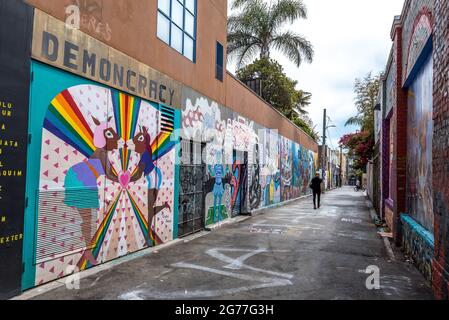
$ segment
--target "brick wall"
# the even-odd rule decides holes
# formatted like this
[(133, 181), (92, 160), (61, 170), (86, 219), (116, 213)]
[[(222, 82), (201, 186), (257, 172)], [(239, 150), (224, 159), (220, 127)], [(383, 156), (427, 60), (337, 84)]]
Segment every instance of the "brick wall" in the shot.
[(381, 145), (382, 151), (381, 149), (382, 163), (382, 198), (381, 219), (385, 219), (386, 215), (385, 210), (385, 200), (388, 199), (389, 193), (389, 156), (390, 158), (389, 149), (390, 144), (389, 139), (389, 132), (390, 124), (389, 120), (383, 120), (382, 129), (382, 141)]
[[(394, 204), (393, 231), (395, 245), (400, 246), (402, 242), (402, 226), (400, 214), (406, 212), (406, 197), (405, 193), (406, 185), (406, 167), (407, 145), (407, 95), (406, 91), (402, 89), (403, 83), (398, 77), (396, 84), (396, 105), (393, 118), (395, 122), (395, 136), (394, 148), (395, 160), (393, 166), (395, 175), (393, 175), (393, 192), (392, 192)], [(396, 43), (397, 75), (402, 75), (403, 40), (402, 33), (403, 28), (398, 26), (396, 29), (396, 34), (395, 39)]]
[(448, 256), (449, 250), (449, 190), (448, 186), (449, 176), (449, 66), (449, 1), (445, 0), (435, 0), (434, 29), (434, 130), (433, 157), (433, 185), (435, 220), (435, 255), (433, 263), (433, 288), (437, 298), (444, 299), (449, 299), (449, 260)]

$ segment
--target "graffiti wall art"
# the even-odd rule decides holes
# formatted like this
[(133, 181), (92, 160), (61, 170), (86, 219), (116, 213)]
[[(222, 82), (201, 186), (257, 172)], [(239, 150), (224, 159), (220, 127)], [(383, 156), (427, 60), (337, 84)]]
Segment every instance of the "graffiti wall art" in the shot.
[(185, 103), (182, 113), (182, 128), (181, 135), (184, 139), (198, 142), (204, 144), (201, 160), (205, 167), (205, 180), (203, 185), (205, 225), (218, 223), (237, 215), (300, 197), (309, 193), (309, 182), (313, 178), (316, 166), (317, 154), (290, 140), (278, 134), (277, 130), (265, 128), (234, 112), (198, 94), (192, 90), (184, 90)]
[(43, 124), (39, 195), (38, 226), (36, 252), (36, 284), (40, 284), (65, 275), (68, 266), (74, 266), (82, 270), (144, 248), (172, 240), (175, 209), (175, 146), (177, 142), (173, 135), (175, 128), (175, 111), (108, 88), (92, 85), (78, 85), (62, 91), (51, 101)]
[(432, 162), (433, 115), (433, 62), (431, 56), (417, 76), (409, 90), (408, 97), (408, 132), (407, 179), (407, 202), (410, 215), (429, 230), (433, 230)]

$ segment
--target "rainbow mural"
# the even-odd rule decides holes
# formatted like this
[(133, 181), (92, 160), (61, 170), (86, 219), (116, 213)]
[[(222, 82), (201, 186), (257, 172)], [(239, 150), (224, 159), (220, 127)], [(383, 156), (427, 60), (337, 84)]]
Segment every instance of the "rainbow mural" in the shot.
[[(171, 108), (148, 102), (115, 90), (93, 85), (81, 85), (66, 89), (53, 98), (49, 105), (43, 124), (41, 175), (40, 187), (44, 190), (60, 190), (43, 195), (48, 198), (40, 200), (37, 250), (45, 251), (45, 256), (39, 255), (36, 259), (37, 269), (36, 284), (41, 284), (64, 276), (68, 265), (75, 265), (82, 271), (95, 265), (143, 248), (160, 244), (172, 240), (175, 202), (174, 182), (175, 170), (175, 147), (178, 139), (174, 136), (176, 111)], [(163, 180), (155, 203), (149, 203), (149, 186), (146, 177), (141, 177), (136, 181), (123, 184), (118, 178), (129, 171), (131, 178), (138, 168), (141, 155), (116, 142), (118, 147), (104, 148), (95, 147), (102, 138), (97, 135), (109, 132), (115, 141), (130, 141), (140, 132), (142, 125), (146, 127), (154, 138), (151, 142), (152, 150), (152, 159), (158, 174)], [(80, 196), (80, 200), (90, 204), (95, 203), (94, 198), (98, 198), (99, 207), (90, 208), (88, 204), (81, 207), (71, 207), (60, 194), (68, 193), (65, 187), (65, 177), (70, 174), (83, 181), (91, 179), (87, 202)], [(169, 205), (157, 215), (157, 226), (148, 220), (149, 207), (168, 204)], [(82, 231), (88, 225), (92, 225), (92, 232), (87, 240)], [(61, 225), (48, 226), (49, 221), (54, 221), (55, 216)], [(100, 161), (97, 154), (107, 152), (107, 157)], [(69, 191), (76, 200), (77, 188)], [(48, 203), (56, 205), (50, 211), (46, 208)], [(113, 174), (108, 175), (104, 162)], [(64, 232), (67, 228), (70, 225), (70, 233)], [(50, 247), (47, 238), (53, 239)], [(81, 196), (84, 187), (79, 186)]]
[(93, 142), (93, 133), (73, 98), (68, 90), (64, 90), (52, 100), (44, 121), (44, 128), (51, 132), (62, 140), (70, 145), (86, 157), (90, 157), (94, 153), (95, 149)]
[[(126, 142), (133, 137), (136, 131), (141, 103), (141, 99), (116, 91), (117, 90), (112, 90), (111, 93), (116, 126), (118, 135), (122, 137)], [(129, 168), (129, 161), (131, 153), (125, 145), (125, 148), (120, 150), (122, 170), (126, 172)]]

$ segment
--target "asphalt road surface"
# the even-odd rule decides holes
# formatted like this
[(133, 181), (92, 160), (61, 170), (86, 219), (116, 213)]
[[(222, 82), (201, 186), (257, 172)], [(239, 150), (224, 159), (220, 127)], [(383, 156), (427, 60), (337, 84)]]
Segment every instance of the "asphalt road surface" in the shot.
[[(274, 209), (236, 224), (229, 225), (192, 240), (179, 243), (170, 247), (124, 263), (81, 280), (80, 290), (68, 290), (64, 285), (36, 297), (34, 299), (114, 299), (123, 300), (156, 299), (288, 299), (319, 299), (334, 300), (345, 299), (432, 299), (431, 289), (416, 268), (404, 259), (400, 251), (394, 250), (396, 260), (391, 260), (371, 218), (362, 192), (355, 192), (350, 186), (324, 194), (322, 208), (315, 211), (309, 197), (284, 207)], [(368, 276), (375, 275), (378, 270), (380, 289), (368, 289), (366, 285)], [(370, 278), (368, 283), (376, 287), (376, 278)]]

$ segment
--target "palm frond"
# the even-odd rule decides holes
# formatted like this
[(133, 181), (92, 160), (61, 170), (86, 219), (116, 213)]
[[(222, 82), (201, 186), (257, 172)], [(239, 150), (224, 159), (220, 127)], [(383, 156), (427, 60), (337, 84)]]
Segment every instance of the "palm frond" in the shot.
[(303, 18), (303, 19), (307, 19), (307, 9), (302, 0), (280, 0), (274, 4), (271, 8), (270, 13), (270, 29), (275, 30), (281, 27), (284, 23), (288, 22), (293, 23), (295, 20)]
[(362, 126), (364, 121), (362, 117), (358, 116), (354, 117), (349, 118), (345, 124), (345, 126), (352, 126), (350, 125)]
[(310, 63), (313, 61), (314, 53), (313, 46), (308, 40), (301, 36), (292, 32), (288, 31), (274, 37), (271, 44), (275, 49), (283, 53), (295, 63), (299, 67), (304, 60)]
[(238, 48), (245, 47), (252, 45), (257, 44), (261, 42), (260, 40), (249, 33), (241, 31), (235, 31), (237, 32), (233, 32), (229, 33), (227, 38), (228, 44), (227, 52), (230, 54), (234, 53)]
[(236, 52), (237, 68), (239, 69), (250, 62), (256, 55), (260, 50), (260, 46), (258, 44), (254, 43), (255, 44), (247, 45), (249, 46), (239, 48)]
[(244, 7), (248, 7), (255, 4), (256, 2), (260, 2), (260, 0), (234, 0), (232, 5), (232, 9), (238, 9)]

